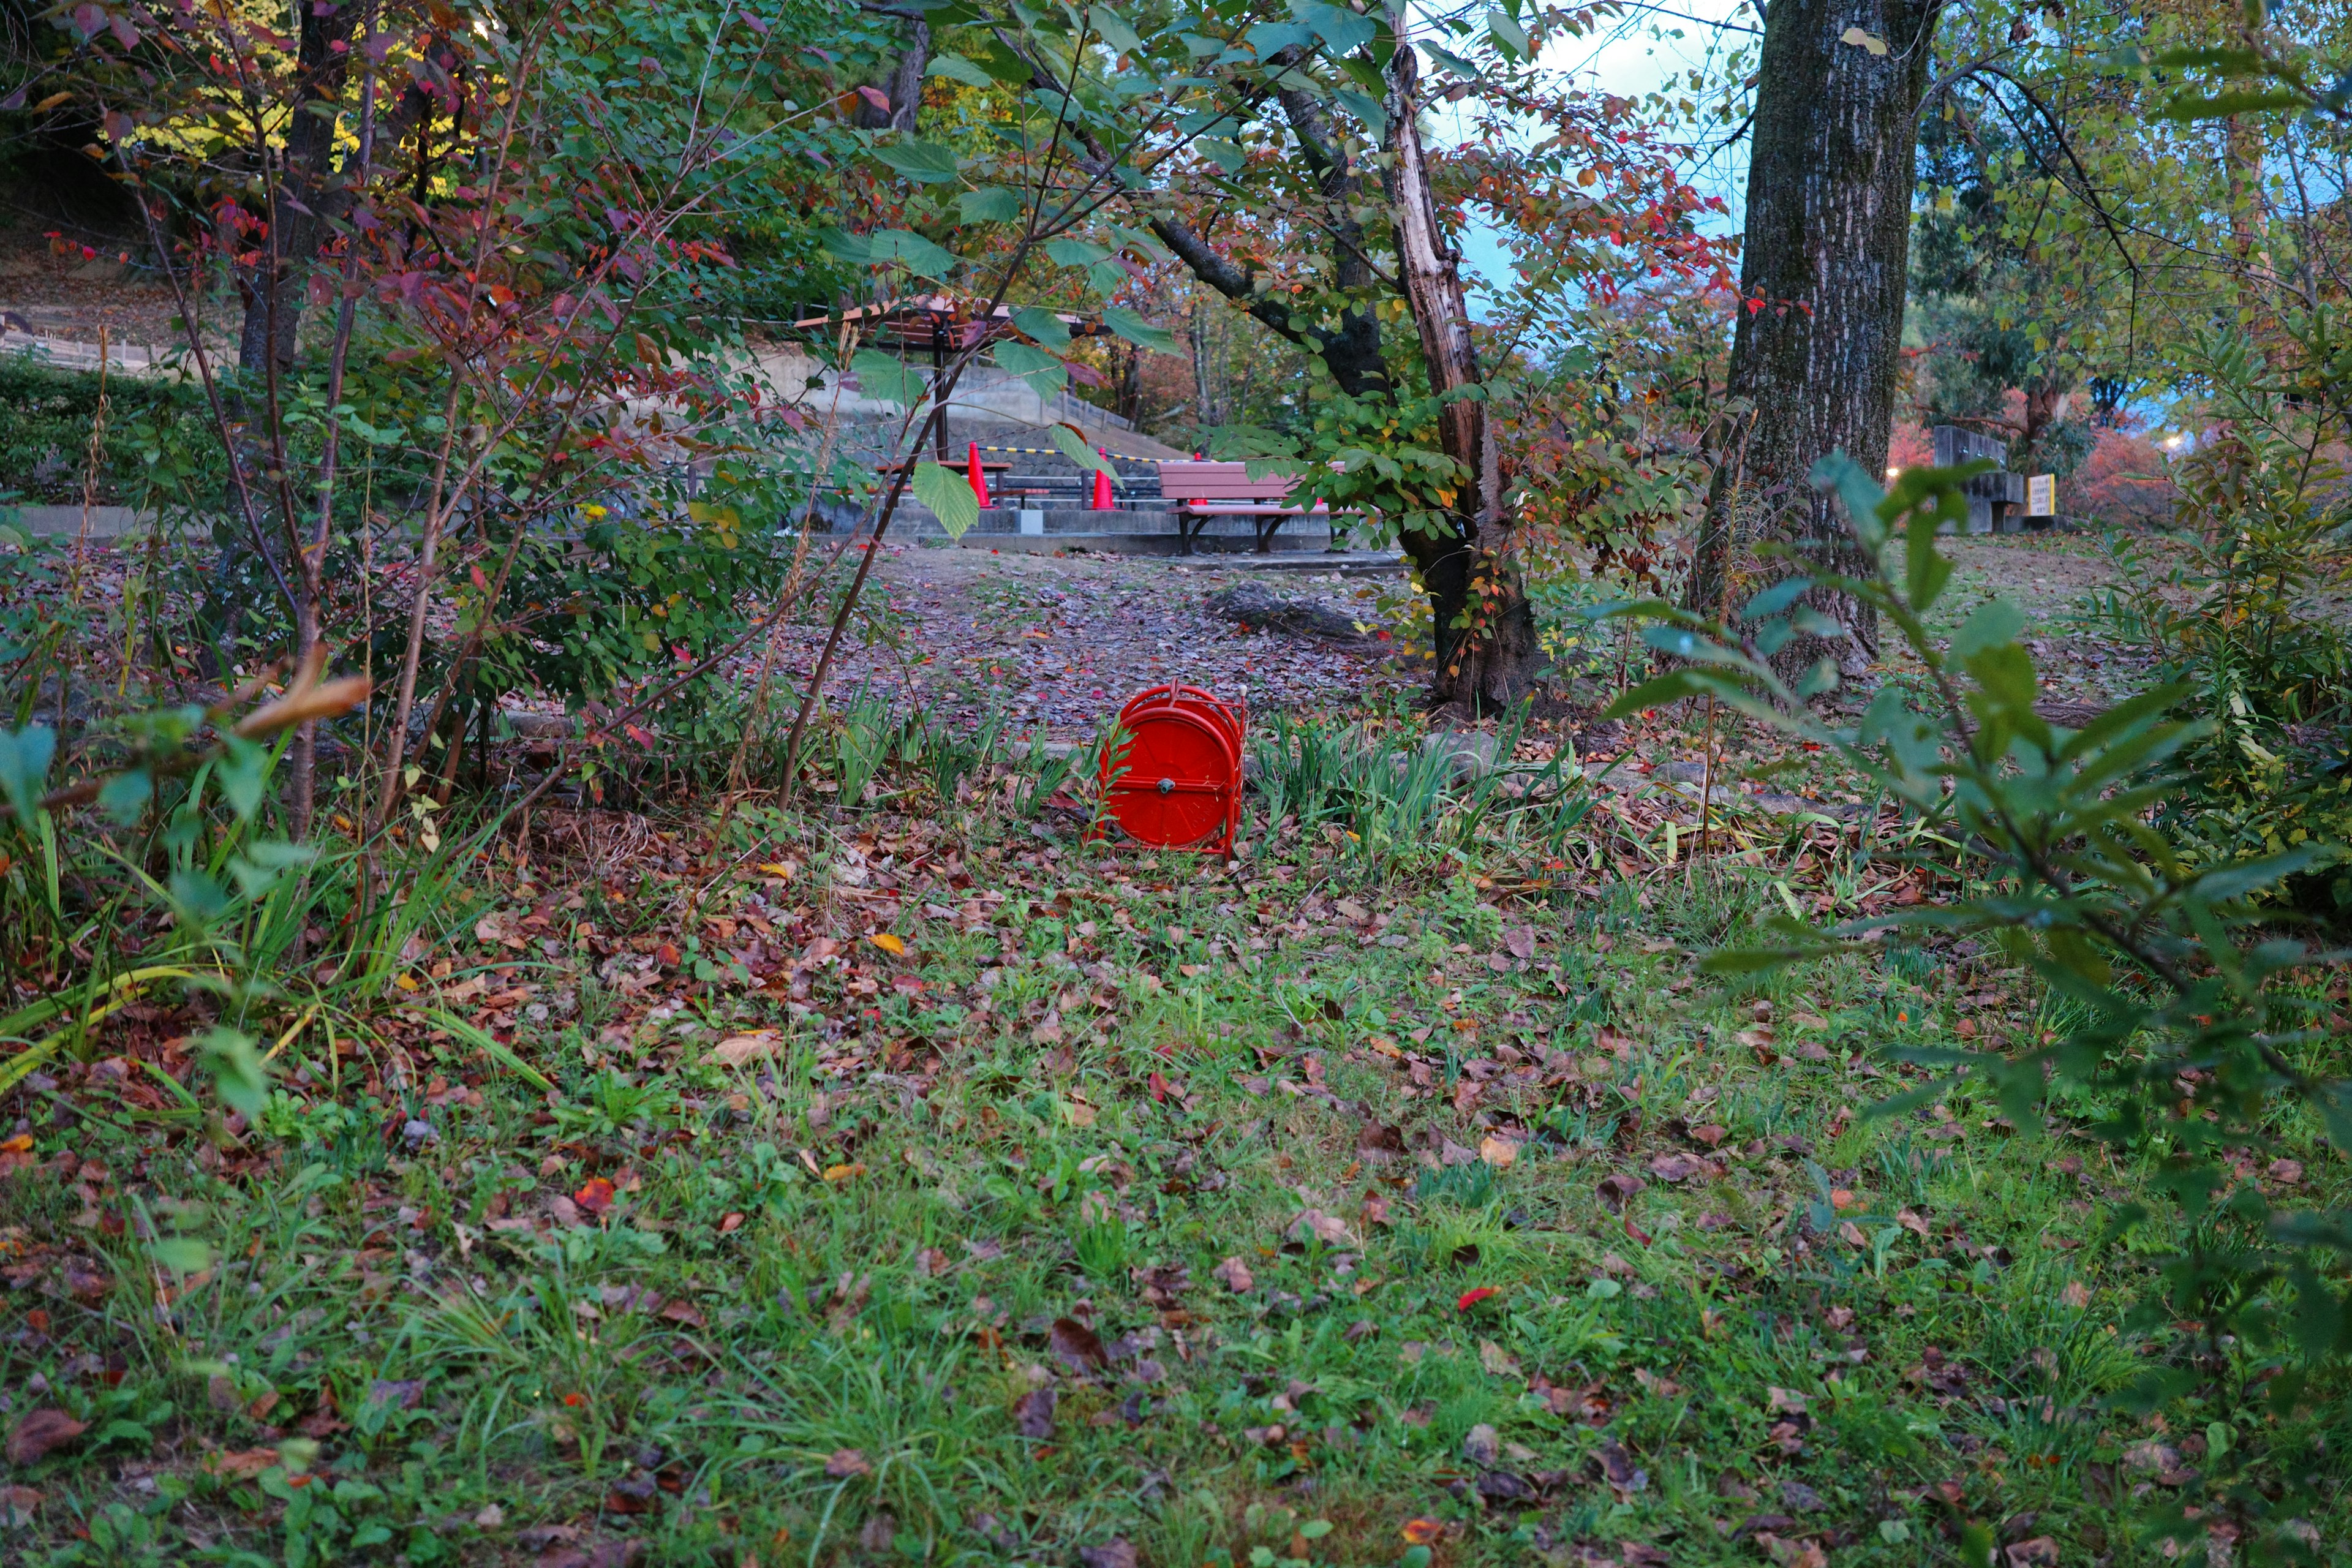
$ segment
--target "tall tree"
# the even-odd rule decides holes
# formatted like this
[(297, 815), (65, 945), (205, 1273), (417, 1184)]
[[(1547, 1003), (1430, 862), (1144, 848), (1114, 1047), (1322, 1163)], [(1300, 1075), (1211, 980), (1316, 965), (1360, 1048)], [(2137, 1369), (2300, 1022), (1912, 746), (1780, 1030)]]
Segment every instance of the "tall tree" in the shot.
[[(1888, 449), (1905, 305), (1916, 128), (1942, 0), (1773, 0), (1767, 9), (1751, 140), (1739, 314), (1729, 372), (1729, 396), (1748, 403), (1751, 423), (1710, 500), (1685, 591), (1686, 608), (1709, 616), (1723, 613), (1735, 584), (1734, 548), (1741, 533), (1790, 543), (1853, 576), (1870, 574), (1827, 497), (1813, 490), (1808, 477), (1820, 458), (1839, 450), (1870, 471), (1883, 471)], [(1786, 669), (1802, 670), (1827, 655), (1847, 674), (1858, 673), (1878, 651), (1875, 614), (1844, 595), (1819, 589), (1807, 596), (1841, 631), (1797, 636), (1779, 657)], [(1785, 565), (1759, 575), (1787, 576)]]
[(1519, 558), (1516, 512), (1504, 486), (1494, 423), (1489, 419), (1459, 259), (1439, 223), (1433, 182), (1418, 124), (1422, 107), (1418, 57), (1405, 34), (1405, 14), (1400, 5), (1389, 14), (1397, 42), (1387, 67), (1388, 191), (1400, 283), (1418, 334), (1432, 393), (1444, 401), (1438, 417), (1441, 447), (1466, 477), (1449, 509), (1454, 527), (1432, 536), (1405, 535), (1435, 608), (1460, 607), (1436, 626), (1436, 699), (1475, 711), (1502, 708), (1523, 696), (1538, 669), (1540, 649)]

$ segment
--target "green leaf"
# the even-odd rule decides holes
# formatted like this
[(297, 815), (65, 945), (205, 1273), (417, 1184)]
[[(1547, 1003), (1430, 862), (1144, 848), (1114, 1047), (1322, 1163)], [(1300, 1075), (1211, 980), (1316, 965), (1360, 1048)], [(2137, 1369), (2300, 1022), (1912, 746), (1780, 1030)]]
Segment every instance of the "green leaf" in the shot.
[(1949, 580), (1953, 568), (1938, 551), (1936, 544), (1938, 518), (1933, 510), (1915, 510), (1909, 515), (1906, 535), (1906, 600), (1916, 613), (1923, 613), (1933, 605)]
[(927, 379), (892, 356), (878, 350), (867, 349), (857, 352), (852, 358), (851, 367), (866, 395), (910, 408), (921, 403), (928, 395)]
[(869, 265), (875, 263), (870, 242), (866, 237), (852, 234), (837, 226), (827, 226), (817, 231), (817, 237), (821, 247), (830, 256), (854, 265)]
[(878, 265), (896, 261), (916, 275), (943, 280), (958, 263), (958, 258), (931, 240), (908, 230), (879, 230), (867, 237), (872, 262)]
[(1244, 37), (1261, 63), (1267, 62), (1283, 50), (1293, 47), (1307, 47), (1316, 41), (1315, 33), (1307, 26), (1295, 23), (1262, 23), (1249, 28)]
[(1067, 347), (1071, 340), (1067, 326), (1055, 312), (1039, 307), (1022, 307), (1013, 313), (1013, 325), (1042, 346), (1051, 350), (1060, 350)]
[(950, 539), (959, 539), (979, 521), (979, 503), (967, 478), (933, 462), (917, 463), (909, 483), (918, 500), (933, 512)]
[(1486, 23), (1490, 33), (1515, 59), (1524, 60), (1529, 58), (1533, 52), (1528, 35), (1516, 20), (1499, 8), (1489, 10)]
[(36, 725), (16, 732), (0, 731), (0, 788), (20, 822), (29, 820), (47, 790), (47, 779), (56, 751), (56, 732), (45, 726)]
[(1220, 139), (1203, 138), (1194, 143), (1196, 151), (1214, 163), (1227, 175), (1237, 175), (1245, 165), (1246, 158), (1243, 149), (1236, 143)]
[(1759, 621), (1779, 614), (1789, 607), (1812, 585), (1810, 577), (1800, 576), (1786, 579), (1761, 591), (1750, 600), (1740, 615), (1743, 621)]
[(909, 136), (873, 150), (873, 155), (909, 180), (926, 184), (945, 183), (956, 178), (960, 164), (954, 151), (942, 145)]
[(1160, 353), (1175, 356), (1182, 353), (1173, 334), (1166, 329), (1153, 325), (1133, 311), (1120, 307), (1106, 307), (1102, 312), (1103, 324), (1118, 336), (1139, 346)]
[(1074, 464), (1085, 469), (1097, 469), (1116, 476), (1116, 470), (1066, 424), (1055, 423), (1048, 427), (1048, 433), (1061, 453)]
[(1819, 460), (1809, 476), (1814, 488), (1836, 492), (1862, 541), (1874, 554), (1884, 546), (1886, 535), (1878, 512), (1885, 495), (1874, 478), (1839, 450)]
[(127, 825), (134, 821), (144, 812), (152, 794), (152, 778), (144, 769), (134, 768), (115, 774), (100, 788), (97, 799), (98, 806), (119, 823)]
[(1314, 0), (1294, 0), (1292, 15), (1318, 37), (1335, 58), (1351, 55), (1372, 41), (1378, 30), (1370, 18), (1345, 6), (1318, 3)]
[(175, 1275), (183, 1277), (199, 1272), (212, 1265), (215, 1255), (213, 1247), (202, 1239), (185, 1237), (157, 1239), (150, 1247), (151, 1256), (159, 1267)]
[(1333, 95), (1339, 102), (1366, 126), (1375, 140), (1385, 139), (1386, 121), (1384, 110), (1380, 100), (1366, 93), (1351, 89), (1336, 89)]
[(995, 79), (980, 67), (961, 55), (950, 53), (935, 57), (926, 70), (926, 76), (949, 79), (979, 89), (988, 89), (995, 84)]
[(2227, 118), (2245, 114), (2267, 113), (2307, 107), (2309, 102), (2303, 93), (2289, 89), (2245, 89), (2224, 91), (2209, 97), (2170, 100), (2154, 110), (2149, 118), (2161, 121), (2194, 121)]
[(1014, 86), (1026, 86), (1035, 75), (1029, 63), (1000, 39), (991, 38), (976, 51), (977, 61), (983, 70), (999, 81)]
[(1674, 671), (1643, 683), (1622, 694), (1608, 706), (1602, 716), (1606, 718), (1622, 718), (1647, 708), (1653, 708), (1710, 689), (1695, 670), (1685, 669)]
[(1108, 259), (1114, 254), (1108, 247), (1070, 237), (1060, 237), (1046, 242), (1044, 247), (1049, 258), (1060, 265), (1074, 267), (1087, 267)]
[(1020, 193), (1002, 186), (985, 186), (960, 193), (958, 198), (961, 216), (965, 223), (994, 222), (1004, 223), (1018, 223), (1024, 216), (1024, 204)]
[(2217, 903), (2232, 901), (2308, 868), (2318, 858), (2318, 847), (2307, 845), (2273, 856), (2218, 868), (2199, 877), (2193, 886), (2197, 897)]
[(237, 1029), (217, 1025), (204, 1037), (199, 1046), (200, 1064), (215, 1079), (216, 1089), (223, 1100), (249, 1119), (257, 1117), (268, 1096), (268, 1072), (256, 1048), (256, 1041)]
[(1143, 42), (1125, 18), (1108, 5), (1098, 5), (1089, 7), (1087, 17), (1095, 31), (1119, 55), (1140, 56), (1145, 53)]
[(1067, 371), (1059, 358), (1047, 351), (1024, 343), (1009, 342), (998, 344), (992, 355), (999, 365), (1024, 381), (1043, 398), (1050, 398), (1061, 391), (1067, 380)]
[(226, 742), (225, 753), (214, 772), (227, 803), (240, 821), (250, 821), (260, 805), (266, 782), (268, 752), (264, 747), (233, 735)]
[(2027, 625), (2023, 613), (2006, 600), (1995, 599), (1979, 607), (1953, 637), (1949, 647), (1953, 656), (1964, 661), (1979, 652), (2013, 641)]

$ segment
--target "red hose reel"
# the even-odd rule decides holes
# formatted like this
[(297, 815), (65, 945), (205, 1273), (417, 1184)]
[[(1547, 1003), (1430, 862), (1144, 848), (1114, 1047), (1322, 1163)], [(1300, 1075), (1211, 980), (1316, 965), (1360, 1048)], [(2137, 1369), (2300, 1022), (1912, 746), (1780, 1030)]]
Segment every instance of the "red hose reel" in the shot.
[(1135, 841), (1158, 847), (1229, 855), (1240, 824), (1243, 784), (1243, 743), (1247, 710), (1193, 686), (1171, 684), (1150, 689), (1129, 700), (1120, 710), (1118, 739), (1103, 758), (1098, 777), (1106, 816)]

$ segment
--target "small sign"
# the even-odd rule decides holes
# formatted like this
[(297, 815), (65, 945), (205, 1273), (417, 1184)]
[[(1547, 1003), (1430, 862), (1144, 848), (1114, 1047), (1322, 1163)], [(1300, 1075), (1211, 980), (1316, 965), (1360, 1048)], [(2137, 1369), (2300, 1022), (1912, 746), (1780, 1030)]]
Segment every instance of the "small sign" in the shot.
[(2027, 494), (2026, 515), (2035, 517), (2051, 517), (2055, 515), (2055, 483), (2054, 475), (2031, 475), (2027, 480)]

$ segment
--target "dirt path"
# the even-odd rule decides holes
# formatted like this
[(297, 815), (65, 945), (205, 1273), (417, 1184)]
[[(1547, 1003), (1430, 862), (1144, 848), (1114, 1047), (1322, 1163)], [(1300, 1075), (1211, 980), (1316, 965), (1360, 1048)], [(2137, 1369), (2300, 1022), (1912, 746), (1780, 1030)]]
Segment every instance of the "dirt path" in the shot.
[[(1245, 700), (1254, 710), (1328, 708), (1393, 700), (1419, 685), (1388, 657), (1314, 639), (1243, 631), (1202, 607), (1209, 593), (1248, 577), (1291, 596), (1311, 595), (1348, 605), (1369, 625), (1378, 625), (1373, 588), (1360, 580), (1302, 573), (1257, 574), (1146, 558), (1002, 554), (976, 550), (887, 547), (875, 575), (881, 592), (866, 629), (871, 641), (846, 649), (827, 686), (836, 705), (862, 689), (904, 708), (923, 708), (961, 727), (1000, 709), (1016, 731), (1086, 734), (1137, 690), (1176, 679)], [(781, 650), (779, 675), (797, 686), (813, 668), (824, 638), (823, 626), (795, 626)]]

